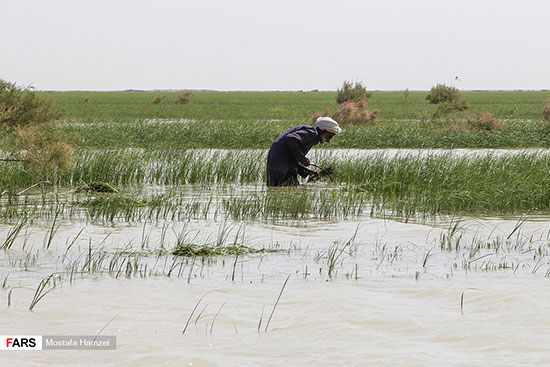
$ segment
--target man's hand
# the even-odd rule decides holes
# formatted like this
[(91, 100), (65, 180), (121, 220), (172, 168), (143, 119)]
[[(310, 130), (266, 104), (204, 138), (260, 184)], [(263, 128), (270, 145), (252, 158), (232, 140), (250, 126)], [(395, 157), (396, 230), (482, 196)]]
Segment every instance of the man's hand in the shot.
[(320, 178), (320, 176), (319, 172), (313, 170), (309, 170), (309, 176), (316, 178)]
[(303, 166), (308, 167), (310, 164), (310, 162), (308, 158), (305, 158), (300, 162)]

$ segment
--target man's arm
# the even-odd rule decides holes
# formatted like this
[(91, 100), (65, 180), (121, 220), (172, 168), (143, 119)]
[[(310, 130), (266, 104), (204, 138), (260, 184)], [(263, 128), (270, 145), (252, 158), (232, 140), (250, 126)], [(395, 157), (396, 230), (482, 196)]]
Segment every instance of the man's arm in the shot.
[(306, 143), (311, 140), (316, 136), (310, 132), (306, 130), (298, 130), (286, 136), (287, 147), (288, 146), (291, 153), (296, 162), (302, 162), (306, 165), (309, 165), (309, 161), (301, 150), (299, 146), (300, 143)]

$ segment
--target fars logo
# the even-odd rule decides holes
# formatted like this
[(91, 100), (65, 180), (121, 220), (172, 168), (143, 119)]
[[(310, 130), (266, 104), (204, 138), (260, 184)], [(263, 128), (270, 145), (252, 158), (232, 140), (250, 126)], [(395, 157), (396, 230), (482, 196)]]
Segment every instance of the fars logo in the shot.
[(24, 335), (2, 335), (0, 338), (0, 350), (42, 350), (42, 336)]

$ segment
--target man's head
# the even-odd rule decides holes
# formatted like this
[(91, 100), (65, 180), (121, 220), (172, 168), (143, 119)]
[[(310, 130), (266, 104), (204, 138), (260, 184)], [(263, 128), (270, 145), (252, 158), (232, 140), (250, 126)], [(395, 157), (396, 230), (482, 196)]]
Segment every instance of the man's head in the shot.
[(321, 144), (327, 143), (331, 140), (333, 136), (341, 132), (343, 130), (339, 126), (338, 122), (329, 117), (319, 117), (316, 121), (316, 127), (320, 130)]

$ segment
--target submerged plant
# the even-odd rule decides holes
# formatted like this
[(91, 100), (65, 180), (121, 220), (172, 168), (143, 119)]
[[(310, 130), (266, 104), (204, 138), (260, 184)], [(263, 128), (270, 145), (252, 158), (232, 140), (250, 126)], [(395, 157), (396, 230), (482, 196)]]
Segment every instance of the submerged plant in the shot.
[(112, 185), (108, 183), (104, 182), (89, 182), (91, 183), (86, 183), (82, 185), (75, 190), (75, 192), (79, 193), (83, 192), (90, 193), (119, 193), (119, 190)]
[(238, 244), (224, 245), (202, 245), (186, 243), (178, 243), (171, 253), (175, 256), (194, 257), (226, 256), (238, 256), (246, 254), (252, 254), (282, 251), (275, 249), (265, 249), (267, 248), (257, 249)]

